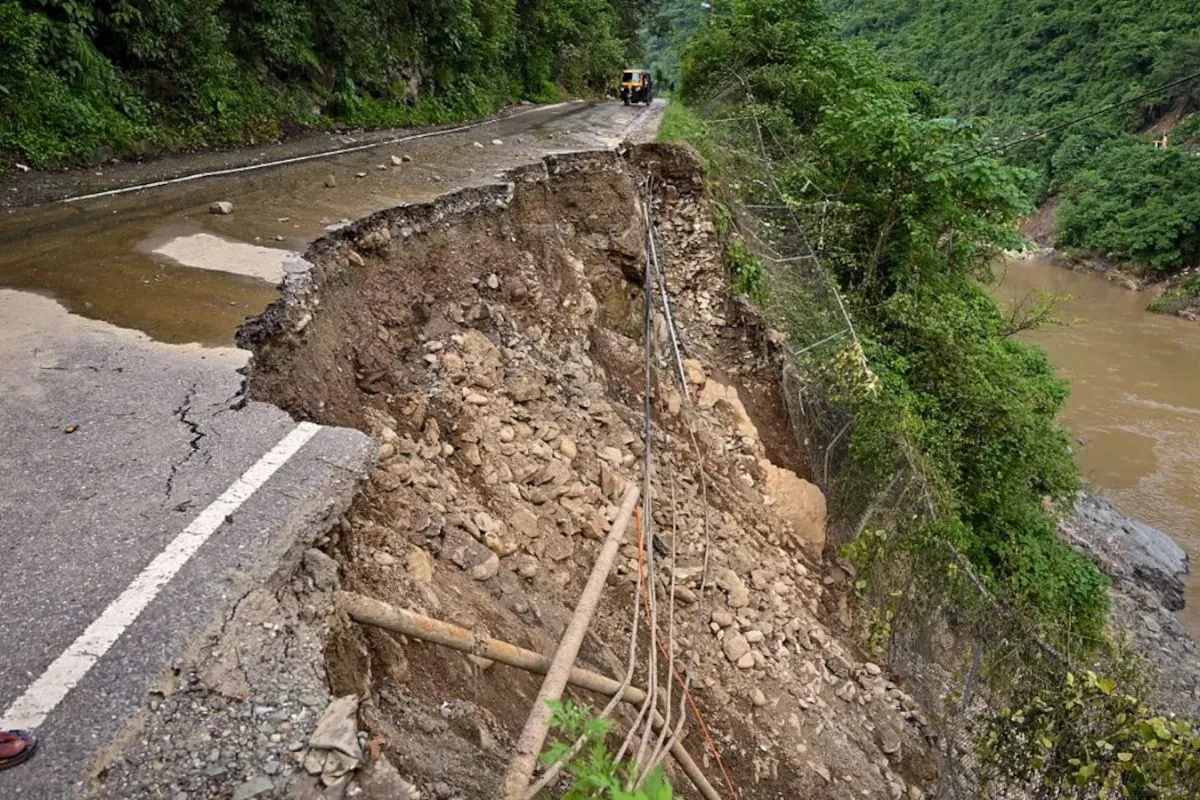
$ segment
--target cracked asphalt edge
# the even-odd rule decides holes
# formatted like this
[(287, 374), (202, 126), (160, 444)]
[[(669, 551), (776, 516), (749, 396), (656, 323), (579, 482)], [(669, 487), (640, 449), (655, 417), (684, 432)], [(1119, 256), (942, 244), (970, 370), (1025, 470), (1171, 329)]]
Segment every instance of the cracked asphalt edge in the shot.
[[(327, 545), (377, 460), (377, 445), (361, 433), (348, 429), (324, 428), (312, 442), (319, 445), (306, 458), (321, 473), (308, 481), (299, 497), (276, 486), (275, 495), (290, 498), (292, 509), (255, 558), (232, 576), (231, 587), (207, 628), (193, 638), (182, 656), (166, 668), (139, 711), (99, 755), (78, 796), (93, 798), (188, 798), (226, 795), (256, 781), (271, 783), (257, 797), (296, 797), (307, 777), (300, 765), (303, 749), (320, 716), (331, 700), (323, 670), (324, 632), (334, 608), (332, 592), (336, 587), (336, 564), (332, 579), (310, 565), (325, 555), (314, 548)], [(333, 484), (336, 490), (322, 492), (319, 487)]]
[(175, 479), (178, 473), (201, 449), (200, 443), (208, 434), (202, 429), (200, 422), (189, 417), (198, 389), (198, 382), (193, 382), (186, 392), (183, 400), (173, 413), (180, 423), (186, 427), (190, 434), (189, 449), (182, 459), (172, 462), (167, 476), (165, 494), (169, 500), (172, 496)]

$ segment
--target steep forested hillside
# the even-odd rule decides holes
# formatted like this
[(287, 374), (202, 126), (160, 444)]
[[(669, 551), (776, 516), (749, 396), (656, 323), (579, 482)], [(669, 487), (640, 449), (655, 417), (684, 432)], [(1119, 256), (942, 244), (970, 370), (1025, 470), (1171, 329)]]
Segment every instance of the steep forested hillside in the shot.
[[(707, 177), (718, 198), (733, 288), (761, 305), (769, 322), (789, 339), (800, 380), (806, 443), (822, 452), (832, 520), (845, 519), (843, 557), (855, 565), (853, 600), (865, 645), (882, 653), (911, 688), (927, 685), (929, 673), (969, 675), (970, 703), (947, 702), (931, 734), (950, 733), (971, 775), (943, 770), (941, 789), (965, 797), (1200, 797), (1199, 740), (1188, 722), (1136, 720), (1152, 706), (1139, 698), (1140, 668), (1107, 638), (1108, 584), (1090, 559), (1061, 539), (1047, 499), (1069, 509), (1081, 485), (1066, 433), (1056, 422), (1068, 392), (1044, 353), (1014, 336), (1037, 319), (1007, 314), (983, 286), (1026, 204), (1018, 185), (1022, 170), (979, 153), (994, 147), (980, 125), (948, 118), (940, 102), (909, 68), (898, 75), (862, 41), (847, 41), (818, 0), (717, 0), (683, 50), (680, 93), (668, 109), (662, 137), (692, 142), (708, 163)], [(964, 698), (938, 677), (932, 696)], [(829, 457), (845, 434), (849, 444), (831, 473)], [(928, 670), (931, 648), (943, 669)], [(832, 298), (826, 288), (831, 277), (840, 291)]]
[[(856, 384), (853, 353), (827, 356), (835, 379), (828, 392), (854, 405), (849, 457), (837, 482), (836, 496), (869, 497), (913, 461), (929, 482), (931, 506), (945, 506), (920, 532), (923, 542), (954, 542), (998, 592), (1045, 621), (1048, 629), (1098, 632), (1106, 611), (1103, 580), (1091, 563), (1058, 540), (1044, 497), (1073, 497), (1079, 481), (1064, 432), (1054, 423), (1068, 392), (1043, 354), (1010, 337), (1009, 320), (982, 286), (1000, 249), (1013, 243), (1013, 224), (1026, 206), (1017, 185), (1018, 170), (990, 158), (970, 159), (988, 143), (974, 127), (948, 121), (930, 102), (928, 89), (911, 80), (896, 81), (866, 44), (842, 40), (819, 0), (725, 0), (703, 21), (683, 50), (680, 102), (669, 109), (665, 132), (695, 142), (716, 166), (710, 178), (746, 195), (738, 201), (767, 209), (782, 201), (814, 236), (814, 248), (842, 291), (873, 375)], [(803, 292), (789, 288), (792, 272), (742, 256), (733, 257), (745, 291), (776, 310), (798, 347), (816, 342), (824, 306), (804, 295), (823, 279), (810, 275)], [(744, 139), (723, 125), (753, 113), (756, 121)], [(746, 160), (757, 148), (769, 152), (770, 165)], [(699, 116), (688, 126), (678, 107), (686, 105)], [(717, 95), (734, 104), (709, 107)]]
[(681, 49), (691, 37), (705, 16), (711, 14), (711, 4), (705, 0), (663, 0), (658, 5), (658, 11), (649, 24), (646, 35), (654, 70), (660, 84), (678, 83), (681, 67)]
[(560, 86), (570, 91), (603, 88), (627, 59), (642, 54), (639, 32), (652, 4), (647, 0), (112, 0), (0, 0), (0, 150), (41, 165), (93, 159), (108, 149), (212, 146), (277, 135), (290, 127), (324, 126), (335, 120), (361, 125), (431, 122), (486, 112), (517, 97), (552, 97)]
[[(1200, 8), (1194, 0), (1064, 0), (947, 0), (937, 3), (914, 0), (828, 0), (849, 34), (866, 36), (897, 66), (921, 72), (942, 90), (946, 102), (957, 114), (985, 119), (998, 141), (1044, 130), (1200, 72)], [(1010, 160), (1036, 170), (1029, 187), (1034, 196), (1063, 195), (1059, 243), (1096, 251), (1165, 273), (1198, 263), (1200, 256), (1200, 158), (1193, 157), (1200, 121), (1190, 115), (1200, 104), (1200, 78), (1196, 78), (1009, 151)], [(1169, 133), (1167, 149), (1155, 150), (1151, 140)]]

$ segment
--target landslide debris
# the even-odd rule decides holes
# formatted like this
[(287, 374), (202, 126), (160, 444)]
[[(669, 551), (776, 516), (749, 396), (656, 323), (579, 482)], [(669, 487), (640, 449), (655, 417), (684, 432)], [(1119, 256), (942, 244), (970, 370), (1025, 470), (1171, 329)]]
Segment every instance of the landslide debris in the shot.
[[(382, 445), (378, 469), (325, 548), (336, 564), (311, 556), (313, 588), (351, 590), (541, 652), (553, 652), (627, 483), (642, 480), (644, 197), (650, 197), (676, 323), (686, 355), (687, 394), (673, 380), (665, 317), (654, 319), (652, 476), (659, 587), (678, 583), (674, 639), (677, 658), (742, 798), (919, 798), (936, 780), (936, 758), (918, 705), (876, 665), (861, 660), (822, 620), (820, 564), (826, 509), (796, 446), (779, 386), (781, 335), (766, 329), (750, 305), (729, 296), (726, 269), (695, 157), (685, 149), (641, 145), (629, 150), (555, 157), (509, 175), (506, 183), (456, 192), (428, 205), (399, 207), (361, 220), (314, 244), (307, 267), (289, 274), (282, 299), (242, 330), (238, 343), (254, 351), (248, 391), (305, 419), (363, 429)], [(328, 622), (324, 667), (334, 696), (360, 696), (359, 721), (388, 765), (429, 798), (484, 798), (495, 790), (540, 680), (507, 667), (332, 618)], [(640, 554), (628, 537), (580, 657), (580, 665), (615, 676), (623, 675)], [(718, 786), (721, 777), (694, 721), (687, 724), (685, 744)], [(673, 776), (684, 796), (692, 796), (682, 776)], [(622, 709), (617, 726), (633, 721)]]

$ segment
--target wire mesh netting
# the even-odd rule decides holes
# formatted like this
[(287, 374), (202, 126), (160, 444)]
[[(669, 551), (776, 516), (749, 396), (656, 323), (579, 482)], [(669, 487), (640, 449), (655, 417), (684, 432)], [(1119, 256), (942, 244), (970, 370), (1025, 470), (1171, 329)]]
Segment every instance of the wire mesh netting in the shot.
[(848, 383), (869, 391), (874, 378), (845, 302), (824, 260), (825, 244), (842, 234), (846, 216), (834, 193), (821, 186), (790, 121), (774, 108), (756, 104), (744, 82), (735, 79), (690, 108), (703, 127), (703, 154), (720, 187), (721, 201), (728, 210), (732, 247), (742, 248), (763, 267), (765, 291), (756, 296), (771, 324), (788, 335), (792, 357), (784, 370), (785, 396), (794, 430), (815, 478), (830, 500), (829, 540), (832, 550), (858, 546), (855, 624), (867, 648), (886, 660), (925, 710), (941, 756), (939, 797), (955, 800), (1044, 796), (1031, 786), (1005, 786), (985, 779), (977, 753), (985, 721), (999, 714), (1019, 687), (1021, 695), (1062, 677), (1069, 665), (1060, 653), (1040, 639), (1032, 622), (994, 599), (960, 553), (924, 533), (939, 517), (938, 490), (905, 440), (896, 438), (893, 462), (882, 469), (858, 469), (850, 457), (856, 415), (847, 399)]

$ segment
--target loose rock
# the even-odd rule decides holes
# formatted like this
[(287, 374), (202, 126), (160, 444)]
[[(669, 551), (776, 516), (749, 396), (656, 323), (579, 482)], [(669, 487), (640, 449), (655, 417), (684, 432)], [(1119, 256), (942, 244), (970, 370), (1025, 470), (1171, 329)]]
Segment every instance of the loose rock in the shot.
[(723, 649), (728, 661), (737, 663), (750, 652), (750, 645), (741, 633), (735, 632), (730, 632), (725, 637), (723, 641)]
[(474, 580), (482, 582), (492, 579), (498, 574), (500, 567), (500, 557), (494, 552), (490, 552), (486, 559), (471, 569), (470, 575)]
[(337, 586), (339, 566), (335, 560), (320, 550), (310, 549), (305, 552), (303, 563), (305, 569), (313, 579), (314, 586), (320, 590), (328, 590)]
[(434, 576), (434, 563), (432, 558), (425, 550), (418, 548), (413, 548), (409, 553), (406, 559), (406, 570), (414, 580), (424, 583), (431, 583)]

